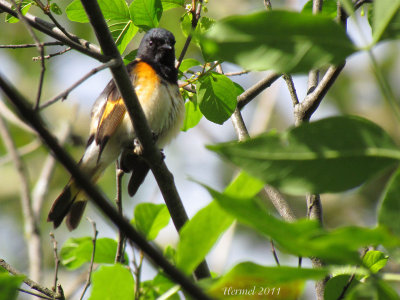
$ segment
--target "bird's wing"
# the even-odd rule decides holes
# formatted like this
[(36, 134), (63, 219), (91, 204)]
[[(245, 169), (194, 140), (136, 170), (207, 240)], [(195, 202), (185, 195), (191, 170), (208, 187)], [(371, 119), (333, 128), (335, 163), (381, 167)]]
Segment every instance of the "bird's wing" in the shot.
[(95, 137), (96, 144), (100, 145), (100, 153), (101, 153), (110, 137), (113, 135), (121, 123), (123, 119), (126, 112), (126, 108), (124, 104), (123, 100), (118, 90), (114, 84), (114, 89), (108, 94), (107, 99), (102, 108), (100, 112), (99, 119), (96, 132)]

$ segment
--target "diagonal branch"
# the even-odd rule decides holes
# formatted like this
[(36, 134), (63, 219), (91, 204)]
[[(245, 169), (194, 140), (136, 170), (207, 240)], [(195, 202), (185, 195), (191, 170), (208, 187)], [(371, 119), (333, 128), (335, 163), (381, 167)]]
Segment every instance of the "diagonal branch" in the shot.
[[(53, 299), (64, 299), (61, 295), (41, 285), (34, 281), (29, 278), (25, 277), (23, 281), (26, 284), (33, 289), (40, 292), (41, 293), (48, 296)], [(10, 265), (3, 259), (0, 258), (0, 266), (7, 270), (10, 274), (15, 275), (24, 275), (24, 274), (15, 269)]]
[[(188, 220), (187, 215), (175, 185), (173, 176), (168, 169), (160, 152), (154, 144), (154, 139), (134, 89), (129, 78), (127, 70), (123, 63), (122, 59), (109, 30), (106, 23), (99, 6), (96, 0), (85, 0), (82, 4), (88, 16), (104, 54), (116, 60), (118, 64), (110, 69), (115, 83), (121, 94), (128, 113), (132, 121), (133, 127), (143, 149), (143, 157), (148, 164), (156, 180), (171, 215), (171, 217), (178, 232)], [(198, 278), (210, 277), (209, 269), (203, 263), (200, 268), (195, 273)]]
[(201, 15), (201, 11), (202, 5), (203, 0), (198, 0), (197, 9), (196, 6), (196, 0), (192, 0), (192, 7), (190, 11), (192, 15), (192, 20), (191, 27), (192, 29), (187, 38), (177, 62), (176, 67), (178, 69), (182, 62), (185, 55), (187, 51), (193, 36), (194, 31), (196, 28)]
[(105, 63), (102, 65), (93, 69), (67, 89), (58, 95), (44, 103), (38, 108), (43, 109), (51, 105), (61, 99), (61, 100), (65, 100), (68, 96), (71, 91), (81, 84), (86, 80), (98, 72), (107, 68), (109, 68), (117, 65), (118, 63), (115, 59), (111, 59), (109, 62)]
[(239, 110), (240, 110), (258, 95), (264, 90), (272, 85), (281, 75), (279, 74), (274, 73), (270, 73), (263, 79), (258, 82), (238, 96), (237, 101), (238, 102), (237, 106)]

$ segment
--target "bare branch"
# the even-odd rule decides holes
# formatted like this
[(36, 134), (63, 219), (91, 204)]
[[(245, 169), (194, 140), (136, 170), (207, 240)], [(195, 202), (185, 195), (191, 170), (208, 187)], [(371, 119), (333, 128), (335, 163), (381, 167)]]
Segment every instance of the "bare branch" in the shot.
[(43, 103), (40, 107), (40, 109), (43, 109), (51, 105), (61, 99), (61, 100), (65, 100), (68, 96), (70, 92), (81, 84), (86, 80), (95, 74), (104, 69), (116, 66), (118, 62), (114, 59), (112, 59), (108, 62), (102, 65), (93, 69), (67, 89), (61, 93), (45, 103)]
[(44, 299), (52, 300), (54, 299), (46, 296), (43, 296), (43, 295), (36, 293), (32, 292), (19, 288), (18, 290), (23, 293), (25, 293), (39, 298)]
[(309, 120), (320, 104), (327, 92), (333, 84), (344, 67), (344, 64), (339, 66), (333, 66), (329, 67), (329, 68), (320, 82), (313, 92), (307, 95), (305, 99), (299, 104), (295, 108), (295, 118), (297, 123), (304, 121)]
[(23, 130), (36, 135), (37, 133), (24, 121), (11, 110), (8, 108), (4, 101), (0, 101), (0, 116), (4, 117), (4, 119)]
[(2, 117), (0, 117), (0, 135), (1, 135), (8, 152), (11, 156), (16, 168), (16, 170), (19, 176), (20, 186), (21, 204), (24, 217), (24, 229), (26, 242), (28, 250), (29, 262), (29, 272), (31, 277), (34, 280), (40, 281), (41, 277), (42, 263), (41, 242), (40, 239), (39, 228), (32, 208), (32, 204), (30, 194), (30, 188), (28, 176), (28, 172), (24, 163), (19, 155), (12, 137)]
[(54, 282), (53, 289), (55, 292), (58, 285), (58, 272), (60, 261), (59, 256), (58, 258), (57, 241), (55, 238), (54, 233), (51, 232), (50, 235), (51, 241), (53, 245), (53, 250), (55, 263)]
[[(203, 2), (203, 0), (192, 0), (192, 5), (190, 13), (192, 14), (192, 21), (191, 26), (192, 30), (189, 34), (186, 40), (180, 55), (177, 61), (176, 68), (178, 69), (181, 64), (189, 46), (192, 39), (193, 33), (196, 28), (201, 15), (201, 10)], [(197, 3), (197, 8), (196, 5), (196, 1)]]
[(44, 57), (44, 48), (38, 37), (37, 37), (29, 23), (21, 12), (21, 6), (22, 2), (19, 4), (16, 3), (15, 0), (11, 0), (11, 1), (16, 8), (16, 10), (18, 17), (22, 22), (25, 26), (30, 35), (35, 42), (37, 48), (41, 58), (41, 70), (40, 74), (39, 79), (38, 89), (35, 104), (36, 102), (35, 108), (37, 109), (39, 105), (43, 87), (43, 83), (45, 71), (46, 70), (45, 66)]
[(60, 51), (53, 53), (50, 54), (42, 57), (41, 56), (37, 57), (33, 57), (32, 60), (35, 61), (39, 61), (43, 59), (49, 59), (53, 57), (61, 55), (73, 49), (70, 47), (68, 47)]
[(292, 100), (293, 106), (294, 108), (299, 102), (296, 90), (292, 79), (291, 75), (285, 74), (282, 76), (286, 83)]
[(239, 110), (240, 110), (258, 95), (264, 90), (272, 85), (281, 75), (274, 73), (270, 73), (266, 77), (255, 84), (240, 95), (239, 95), (237, 99), (238, 103), (237, 106)]
[[(37, 180), (32, 193), (32, 203), (33, 211), (37, 220), (40, 220), (41, 212), (45, 198), (48, 192), (50, 180), (54, 170), (56, 163), (56, 161), (53, 155), (49, 154), (46, 159), (44, 163), (38, 180)], [(59, 141), (62, 146), (67, 139), (71, 132), (71, 124), (65, 124), (61, 130), (59, 136)]]
[[(42, 144), (39, 139), (36, 139), (31, 142), (17, 149), (17, 152), (21, 157), (34, 151), (38, 149)], [(5, 156), (0, 157), (0, 166), (13, 161), (13, 159), (11, 155), (9, 154), (3, 155)]]
[[(124, 174), (123, 170), (120, 169), (117, 161), (116, 166), (116, 184), (117, 188), (116, 203), (117, 209), (119, 214), (123, 217), (122, 198), (122, 178)], [(125, 242), (126, 240), (124, 234), (119, 230), (118, 238), (117, 253), (116, 251), (115, 263), (119, 262), (123, 263), (125, 259), (124, 255), (125, 247)]]
[(275, 261), (278, 267), (279, 266), (280, 266), (279, 258), (278, 258), (277, 254), (273, 240), (270, 240), (271, 248), (271, 250), (273, 254)]
[(247, 74), (251, 71), (247, 70), (242, 70), (244, 71), (232, 72), (224, 73), (225, 76), (238, 76)]
[(159, 251), (146, 241), (144, 237), (133, 228), (128, 220), (121, 217), (109, 201), (91, 182), (86, 175), (82, 173), (80, 169), (70, 155), (66, 152), (64, 148), (59, 145), (56, 138), (43, 126), (44, 123), (40, 117), (31, 107), (28, 101), (9, 83), (0, 75), (0, 87), (7, 96), (10, 101), (22, 116), (38, 133), (44, 142), (51, 150), (59, 162), (67, 169), (80, 185), (83, 190), (105, 215), (131, 240), (156, 264), (161, 267), (172, 280), (180, 284), (185, 291), (193, 297), (197, 299), (211, 299), (204, 292), (179, 270), (172, 265)]
[(91, 277), (93, 269), (95, 254), (96, 247), (96, 243), (98, 232), (96, 228), (96, 224), (92, 219), (88, 218), (87, 218), (90, 223), (91, 223), (93, 230), (94, 233), (93, 234), (92, 242), (93, 248), (92, 252), (91, 259), (88, 272), (86, 283), (84, 287), (83, 291), (81, 295), (80, 300), (82, 300), (87, 290), (91, 283)]
[[(0, 45), (0, 48), (13, 49), (30, 48), (37, 47), (37, 45), (35, 44), (21, 44), (17, 45)], [(47, 42), (41, 44), (44, 46), (60, 46), (65, 45), (61, 42), (55, 41), (57, 42)]]
[(36, 3), (42, 10), (53, 22), (56, 26), (56, 27), (60, 29), (60, 31), (66, 35), (69, 39), (74, 40), (74, 37), (70, 35), (60, 23), (58, 22), (50, 11), (49, 7), (48, 6), (44, 6), (42, 2), (39, 0), (35, 0)]
[(53, 299), (58, 299), (63, 300), (64, 298), (60, 295), (45, 287), (39, 284), (27, 277), (22, 273), (18, 271), (10, 265), (3, 259), (0, 259), (0, 266), (7, 270), (10, 274), (15, 275), (20, 275), (24, 276), (24, 278), (23, 282), (33, 289)]
[[(35, 16), (29, 13), (25, 14), (25, 18), (30, 25), (34, 28), (38, 30), (72, 48), (100, 61), (105, 62), (109, 60), (106, 56), (102, 54), (99, 48), (95, 45), (70, 33), (68, 34), (74, 39), (72, 40), (61, 31), (58, 27)], [(0, 0), (0, 10), (2, 10), (17, 18), (18, 18), (17, 12), (12, 9), (12, 5), (5, 0)]]

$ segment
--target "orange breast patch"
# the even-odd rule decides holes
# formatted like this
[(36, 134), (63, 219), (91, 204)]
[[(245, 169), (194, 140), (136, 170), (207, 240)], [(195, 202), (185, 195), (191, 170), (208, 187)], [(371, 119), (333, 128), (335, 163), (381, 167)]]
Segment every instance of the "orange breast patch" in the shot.
[(136, 65), (132, 71), (136, 75), (134, 84), (135, 88), (138, 98), (142, 105), (150, 99), (154, 90), (157, 88), (160, 83), (160, 79), (155, 70), (148, 64), (146, 62), (140, 61)]

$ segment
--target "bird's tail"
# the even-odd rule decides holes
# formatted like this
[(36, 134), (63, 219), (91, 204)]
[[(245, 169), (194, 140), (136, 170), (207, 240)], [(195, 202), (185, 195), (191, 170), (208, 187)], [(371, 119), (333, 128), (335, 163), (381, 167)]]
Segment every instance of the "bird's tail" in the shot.
[(87, 202), (87, 198), (85, 195), (77, 185), (73, 179), (71, 179), (62, 192), (54, 202), (52, 206), (48, 215), (47, 222), (53, 222), (55, 229), (61, 224), (65, 217), (67, 218), (66, 221), (67, 226), (70, 231), (76, 228), (79, 224), (86, 206)]

